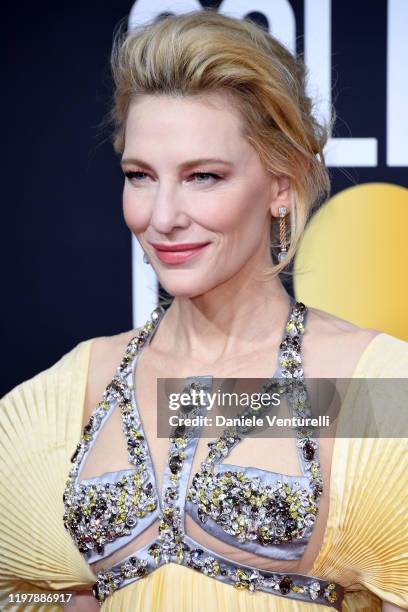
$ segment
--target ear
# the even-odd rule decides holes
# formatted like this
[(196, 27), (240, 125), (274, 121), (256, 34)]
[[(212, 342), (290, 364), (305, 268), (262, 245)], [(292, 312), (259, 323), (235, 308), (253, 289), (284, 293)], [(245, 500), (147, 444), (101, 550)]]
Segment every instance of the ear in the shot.
[(272, 180), (270, 207), (270, 211), (273, 217), (279, 217), (279, 207), (285, 207), (289, 213), (291, 212), (292, 202), (292, 192), (290, 179), (283, 175), (275, 175)]

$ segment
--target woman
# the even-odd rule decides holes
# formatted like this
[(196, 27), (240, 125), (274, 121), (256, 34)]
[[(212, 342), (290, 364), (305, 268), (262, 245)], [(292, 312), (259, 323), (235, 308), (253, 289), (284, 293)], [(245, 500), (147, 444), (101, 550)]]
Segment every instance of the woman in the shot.
[[(399, 439), (344, 439), (301, 437), (296, 450), (293, 439), (244, 438), (237, 430), (220, 435), (208, 452), (207, 439), (192, 440), (183, 429), (169, 439), (157, 437), (157, 378), (183, 378), (204, 388), (216, 377), (293, 378), (408, 377), (408, 344), (375, 329), (364, 329), (324, 312), (295, 302), (286, 292), (277, 274), (291, 262), (313, 204), (329, 190), (323, 151), (327, 132), (313, 119), (310, 100), (306, 96), (304, 66), (270, 36), (252, 24), (205, 11), (160, 19), (117, 40), (113, 51), (115, 142), (125, 177), (123, 204), (126, 223), (139, 241), (160, 282), (173, 299), (168, 310), (158, 309), (143, 329), (82, 342), (48, 370), (15, 388), (2, 401), (2, 578), (4, 595), (35, 590), (76, 592), (66, 609), (78, 610), (170, 610), (319, 610), (325, 606), (348, 611), (408, 609), (405, 512), (403, 506), (405, 448)], [(290, 238), (286, 238), (282, 218), (290, 219)], [(274, 239), (280, 227), (279, 253)]]

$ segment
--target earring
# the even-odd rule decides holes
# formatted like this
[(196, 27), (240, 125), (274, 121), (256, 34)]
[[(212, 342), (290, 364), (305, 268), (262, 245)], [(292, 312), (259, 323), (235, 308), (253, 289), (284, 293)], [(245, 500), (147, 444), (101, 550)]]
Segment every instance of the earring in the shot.
[(143, 256), (143, 260), (145, 264), (150, 264), (150, 261), (146, 253), (144, 251)]
[(280, 250), (278, 254), (278, 262), (283, 262), (287, 255), (287, 246), (286, 223), (286, 216), (288, 211), (286, 207), (279, 207), (278, 211), (279, 215), (279, 224), (280, 246)]

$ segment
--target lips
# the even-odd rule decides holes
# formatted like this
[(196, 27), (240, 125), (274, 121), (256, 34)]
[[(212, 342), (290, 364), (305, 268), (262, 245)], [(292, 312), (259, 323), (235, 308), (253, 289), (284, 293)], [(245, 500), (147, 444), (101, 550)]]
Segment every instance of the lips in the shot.
[(174, 245), (163, 243), (150, 243), (154, 248), (161, 251), (169, 251), (173, 252), (178, 251), (192, 250), (196, 248), (199, 248), (210, 243), (206, 242), (201, 242), (199, 243), (188, 243), (172, 244)]
[(155, 250), (155, 254), (160, 261), (169, 264), (181, 264), (186, 262), (199, 255), (210, 243), (208, 242), (202, 242), (200, 243), (184, 243), (169, 245), (171, 244), (159, 243), (151, 243)]

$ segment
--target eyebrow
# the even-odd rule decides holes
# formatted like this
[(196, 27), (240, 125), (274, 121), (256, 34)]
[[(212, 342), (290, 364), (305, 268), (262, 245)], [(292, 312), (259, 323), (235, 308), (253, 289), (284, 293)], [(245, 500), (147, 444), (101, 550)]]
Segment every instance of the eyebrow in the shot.
[[(234, 165), (230, 162), (217, 158), (198, 158), (200, 159), (190, 160), (182, 163), (178, 166), (182, 170), (188, 169), (192, 167), (208, 163), (220, 163), (229, 166)], [(153, 170), (151, 166), (147, 163), (142, 160), (136, 158), (132, 158), (123, 158), (121, 161), (121, 165), (128, 164), (133, 164), (145, 167), (151, 170)]]

